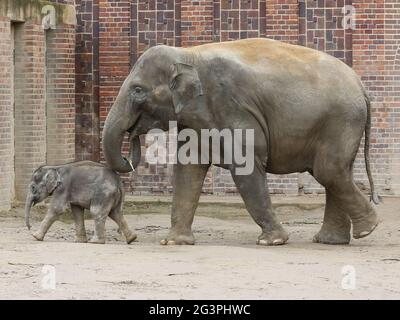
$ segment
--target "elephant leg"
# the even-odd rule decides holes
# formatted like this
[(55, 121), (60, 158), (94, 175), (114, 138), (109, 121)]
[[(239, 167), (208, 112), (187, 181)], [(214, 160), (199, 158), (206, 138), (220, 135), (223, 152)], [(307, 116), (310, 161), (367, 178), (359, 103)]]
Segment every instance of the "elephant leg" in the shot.
[(249, 213), (254, 220), (262, 229), (262, 233), (258, 239), (257, 244), (264, 245), (282, 245), (288, 241), (288, 235), (276, 218), (275, 214), (273, 211), (272, 205), (268, 191), (268, 187), (266, 181), (266, 174), (260, 169), (256, 167), (251, 175), (236, 175), (233, 169), (231, 172), (233, 179)]
[[(91, 243), (100, 244), (104, 244), (105, 242), (106, 237), (105, 230), (105, 225), (106, 219), (109, 214), (111, 210), (111, 200), (105, 199), (102, 200), (104, 201), (100, 204), (93, 203), (90, 208), (90, 211), (94, 218), (94, 222), (95, 226), (94, 233), (93, 237), (91, 238), (89, 242)], [(105, 203), (110, 203), (108, 204), (103, 204)]]
[(58, 218), (61, 212), (51, 207), (48, 211), (45, 217), (42, 221), (38, 230), (31, 235), (36, 239), (36, 240), (41, 241), (43, 240), (47, 232), (51, 226)]
[(100, 244), (104, 244), (105, 242), (105, 225), (106, 217), (98, 217), (94, 219), (95, 227), (94, 234), (92, 238), (91, 238), (89, 242), (91, 243)]
[(378, 223), (377, 215), (374, 209), (370, 203), (355, 184), (352, 175), (351, 162), (343, 163), (337, 161), (321, 160), (314, 167), (314, 177), (326, 188), (326, 204), (324, 220), (321, 230), (314, 238), (314, 242), (330, 244), (347, 244), (350, 240), (350, 225), (352, 222), (353, 228), (353, 237), (357, 239), (367, 236), (374, 230)]
[(115, 221), (119, 228), (119, 230), (121, 230), (125, 237), (128, 244), (129, 244), (134, 241), (137, 237), (137, 235), (131, 231), (119, 207), (114, 209), (110, 211), (109, 217), (114, 221)]
[(326, 204), (324, 216), (323, 224), (320, 231), (314, 236), (313, 241), (317, 243), (332, 244), (349, 244), (351, 236), (350, 234), (351, 224), (351, 220), (347, 212), (340, 207), (335, 199), (335, 195), (327, 189), (326, 192)]
[(191, 228), (201, 192), (204, 180), (209, 167), (208, 163), (205, 165), (189, 164), (185, 165), (181, 164), (177, 164), (174, 168), (174, 189), (171, 218), (171, 228), (167, 237), (161, 241), (161, 245), (170, 245), (179, 244), (193, 245), (195, 241)]
[(378, 224), (378, 217), (375, 210), (371, 204), (352, 180), (352, 177), (349, 177), (329, 188), (329, 191), (335, 195), (334, 198), (335, 203), (348, 213), (353, 227), (352, 232), (354, 239), (362, 238), (370, 234), (375, 229)]
[(75, 240), (75, 242), (83, 243), (87, 242), (87, 237), (84, 222), (84, 210), (82, 207), (75, 205), (71, 205), (71, 210), (74, 218), (76, 235)]

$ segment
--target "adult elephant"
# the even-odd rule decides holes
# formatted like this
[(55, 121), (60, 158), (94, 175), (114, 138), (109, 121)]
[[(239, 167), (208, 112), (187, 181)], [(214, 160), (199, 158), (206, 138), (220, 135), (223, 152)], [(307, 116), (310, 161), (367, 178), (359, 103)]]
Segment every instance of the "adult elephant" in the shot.
[[(255, 167), (249, 175), (236, 175), (236, 164), (219, 164), (231, 171), (235, 183), (252, 217), (262, 230), (257, 243), (264, 245), (279, 245), (287, 242), (288, 235), (276, 219), (267, 190), (265, 173), (284, 174), (309, 171), (326, 190), (326, 206), (322, 228), (314, 237), (315, 242), (331, 244), (348, 244), (351, 238), (350, 229), (353, 224), (353, 238), (360, 238), (369, 235), (377, 225), (377, 216), (375, 210), (353, 182), (352, 169), (362, 136), (365, 130), (365, 162), (374, 202), (378, 201), (375, 193), (369, 165), (370, 115), (370, 102), (358, 77), (348, 66), (330, 55), (311, 49), (268, 39), (248, 39), (229, 42), (207, 44), (189, 48), (158, 46), (150, 48), (140, 57), (123, 84), (105, 123), (103, 134), (103, 145), (105, 158), (110, 167), (119, 172), (128, 172), (133, 169), (128, 160), (121, 156), (121, 146), (125, 132), (130, 132), (133, 140), (131, 153), (135, 167), (140, 159), (139, 136), (153, 128), (168, 129), (168, 121), (177, 120), (178, 129), (191, 128), (198, 132), (202, 129), (253, 129), (255, 138), (254, 145)], [(172, 208), (171, 229), (163, 244), (194, 244), (191, 227), (206, 173), (210, 164), (178, 164), (174, 167), (174, 191)]]

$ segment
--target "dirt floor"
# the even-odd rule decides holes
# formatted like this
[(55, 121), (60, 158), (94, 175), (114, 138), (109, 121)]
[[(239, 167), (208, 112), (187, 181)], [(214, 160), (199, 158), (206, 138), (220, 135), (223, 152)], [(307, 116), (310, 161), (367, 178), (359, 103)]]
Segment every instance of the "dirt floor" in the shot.
[[(128, 201), (125, 206), (125, 213), (130, 226), (138, 233), (138, 241), (126, 246), (111, 219), (107, 223), (107, 244), (101, 245), (74, 243), (74, 229), (68, 213), (62, 220), (54, 224), (43, 242), (34, 241), (23, 222), (23, 207), (17, 206), (8, 212), (0, 212), (0, 299), (7, 299), (338, 299), (400, 299), (400, 199), (387, 198), (377, 207), (382, 222), (373, 234), (361, 240), (353, 240), (349, 246), (334, 246), (311, 243), (312, 236), (319, 230), (323, 214), (323, 197), (273, 198), (279, 218), (290, 233), (290, 239), (288, 245), (275, 247), (261, 247), (254, 244), (260, 231), (249, 217), (240, 200), (234, 197), (214, 199), (213, 203), (202, 202), (197, 212), (194, 224), (194, 231), (197, 242), (195, 246), (159, 246), (159, 241), (167, 233), (169, 225), (169, 200), (144, 199), (136, 200)], [(44, 207), (34, 207), (32, 211), (34, 231), (43, 217)], [(56, 284), (55, 289), (49, 288), (49, 277), (54, 269)], [(93, 224), (90, 219), (86, 223), (88, 235), (92, 234)]]

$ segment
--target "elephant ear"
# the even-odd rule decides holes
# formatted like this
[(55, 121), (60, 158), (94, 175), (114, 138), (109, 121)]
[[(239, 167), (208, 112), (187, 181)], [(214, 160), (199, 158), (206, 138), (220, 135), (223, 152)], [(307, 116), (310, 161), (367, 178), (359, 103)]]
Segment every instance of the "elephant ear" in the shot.
[(59, 173), (58, 173), (56, 169), (50, 169), (46, 174), (44, 177), (44, 179), (47, 191), (50, 194), (54, 193), (53, 192), (61, 182)]
[(184, 107), (191, 103), (192, 100), (199, 96), (203, 95), (202, 85), (200, 80), (196, 69), (191, 65), (186, 64), (182, 63), (175, 63), (172, 67), (172, 75), (170, 83), (170, 88), (172, 91), (173, 102), (175, 110), (175, 113), (179, 113)]

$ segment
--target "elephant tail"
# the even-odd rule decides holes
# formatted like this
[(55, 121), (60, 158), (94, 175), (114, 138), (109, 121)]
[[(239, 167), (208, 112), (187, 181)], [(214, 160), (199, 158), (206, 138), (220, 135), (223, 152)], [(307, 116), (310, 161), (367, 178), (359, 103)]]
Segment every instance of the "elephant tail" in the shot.
[(370, 99), (367, 94), (366, 91), (364, 94), (367, 107), (367, 122), (365, 128), (365, 134), (364, 153), (366, 169), (369, 182), (371, 191), (370, 201), (371, 199), (375, 204), (379, 204), (380, 202), (380, 197), (375, 190), (373, 178), (371, 173), (370, 164), (370, 157), (369, 153), (370, 145), (371, 121), (371, 104)]

